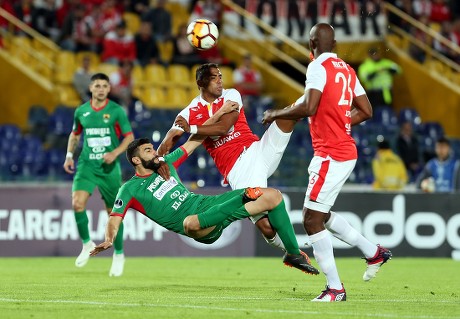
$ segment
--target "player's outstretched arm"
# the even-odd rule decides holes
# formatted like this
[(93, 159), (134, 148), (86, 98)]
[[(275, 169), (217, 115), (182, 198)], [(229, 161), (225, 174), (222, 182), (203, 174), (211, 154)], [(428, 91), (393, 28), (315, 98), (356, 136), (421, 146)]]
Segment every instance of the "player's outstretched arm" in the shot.
[(167, 155), (184, 133), (184, 131), (178, 127), (172, 127), (167, 133), (165, 137), (158, 148), (157, 153), (162, 156)]
[(269, 124), (277, 119), (292, 120), (298, 120), (315, 114), (317, 110), (322, 94), (322, 92), (318, 90), (314, 89), (308, 89), (302, 97), (297, 100), (291, 107), (287, 107), (282, 109), (272, 110), (268, 110), (264, 112), (264, 116), (262, 120), (262, 124)]
[(108, 249), (113, 246), (112, 245), (122, 221), (122, 218), (118, 216), (110, 216), (108, 221), (107, 223), (105, 235), (105, 241), (98, 245), (90, 252), (90, 256), (94, 256), (103, 251)]

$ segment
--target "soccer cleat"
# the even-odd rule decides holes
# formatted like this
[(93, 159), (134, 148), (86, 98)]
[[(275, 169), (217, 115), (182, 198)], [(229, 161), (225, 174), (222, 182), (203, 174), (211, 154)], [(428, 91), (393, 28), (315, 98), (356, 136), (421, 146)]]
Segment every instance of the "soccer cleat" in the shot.
[(249, 187), (245, 189), (243, 196), (243, 202), (246, 203), (248, 202), (257, 200), (259, 197), (263, 195), (263, 193), (260, 187)]
[(391, 251), (378, 245), (377, 246), (377, 251), (374, 257), (372, 258), (362, 258), (365, 259), (367, 264), (367, 268), (363, 276), (363, 281), (368, 281), (375, 277), (381, 266), (385, 263), (390, 259), (391, 259), (392, 255)]
[(123, 273), (124, 268), (125, 258), (124, 254), (114, 254), (113, 257), (113, 259), (111, 267), (109, 274), (110, 277), (118, 277), (122, 275)]
[(326, 289), (322, 291), (322, 293), (315, 298), (310, 301), (315, 302), (333, 302), (346, 301), (346, 292), (342, 283), (342, 289), (340, 290), (332, 289), (328, 287), (330, 286), (326, 286)]
[(80, 268), (85, 266), (87, 263), (90, 257), (90, 253), (95, 247), (96, 246), (94, 242), (93, 241), (89, 241), (88, 243), (83, 244), (83, 246), (81, 252), (78, 257), (77, 257), (75, 262), (75, 266)]
[(289, 267), (293, 267), (298, 269), (308, 274), (317, 275), (319, 274), (319, 272), (316, 268), (311, 265), (310, 260), (307, 255), (303, 252), (301, 250), (301, 254), (297, 255), (285, 253), (283, 260), (284, 264)]

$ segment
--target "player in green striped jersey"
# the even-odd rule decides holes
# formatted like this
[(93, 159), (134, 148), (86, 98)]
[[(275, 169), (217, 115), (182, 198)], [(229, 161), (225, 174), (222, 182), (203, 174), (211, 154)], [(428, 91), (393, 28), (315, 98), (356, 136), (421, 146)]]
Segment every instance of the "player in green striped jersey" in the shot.
[[(106, 229), (105, 241), (95, 247), (91, 254), (93, 256), (111, 247), (124, 217), (129, 208), (135, 209), (158, 224), (173, 232), (193, 238), (197, 241), (207, 244), (211, 244), (221, 236), (223, 230), (234, 221), (267, 211), (270, 222), (277, 231), (285, 246), (286, 250), (283, 260), (285, 264), (311, 274), (318, 274), (317, 270), (310, 265), (305, 255), (301, 254), (281, 193), (277, 190), (272, 188), (256, 188), (238, 189), (218, 195), (209, 196), (192, 193), (183, 185), (177, 173), (176, 168), (194, 149), (200, 145), (201, 141), (193, 140), (193, 135), (188, 141), (173, 152), (163, 158), (158, 156), (149, 139), (144, 138), (135, 140), (129, 145), (126, 153), (129, 162), (134, 166), (136, 174), (120, 188), (111, 214)], [(157, 173), (162, 160), (170, 167), (171, 176), (167, 181)]]

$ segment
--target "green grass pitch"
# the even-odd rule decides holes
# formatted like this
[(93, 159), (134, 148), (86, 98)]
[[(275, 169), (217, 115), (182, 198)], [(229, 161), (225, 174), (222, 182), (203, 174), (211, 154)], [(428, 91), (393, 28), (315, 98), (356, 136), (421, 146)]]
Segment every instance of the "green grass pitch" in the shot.
[(307, 275), (295, 269), (283, 266), (281, 258), (168, 258), (163, 257), (141, 258), (127, 257), (124, 276), (116, 278), (107, 277), (112, 258), (96, 256), (82, 270), (74, 267), (74, 258), (0, 258), (0, 318), (92, 318), (185, 318), (189, 319), (218, 318), (319, 318), (323, 319), (356, 318), (460, 318), (460, 262), (445, 258), (394, 258), (382, 267), (376, 278), (369, 282), (361, 280), (366, 263), (358, 258), (337, 258), (337, 264), (347, 292), (347, 302), (335, 303), (314, 303), (309, 301), (324, 289), (325, 279), (323, 274), (316, 276)]

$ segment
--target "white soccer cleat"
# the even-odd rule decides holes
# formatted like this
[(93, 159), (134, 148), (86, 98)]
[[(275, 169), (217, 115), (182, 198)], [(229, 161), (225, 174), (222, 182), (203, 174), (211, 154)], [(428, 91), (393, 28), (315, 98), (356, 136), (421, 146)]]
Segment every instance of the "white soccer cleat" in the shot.
[(109, 276), (112, 277), (112, 276), (117, 277), (121, 276), (123, 273), (124, 268), (125, 258), (124, 254), (114, 254), (113, 257), (112, 265), (109, 274)]
[(381, 266), (385, 263), (390, 259), (391, 259), (392, 255), (391, 251), (378, 245), (377, 246), (377, 250), (376, 255), (372, 258), (363, 258), (365, 259), (367, 264), (367, 268), (363, 276), (363, 281), (368, 281), (375, 277)]
[(90, 253), (95, 247), (96, 246), (94, 242), (93, 241), (89, 241), (88, 243), (83, 244), (83, 246), (81, 252), (78, 257), (77, 257), (75, 262), (75, 266), (80, 268), (85, 266), (87, 263), (90, 257)]

